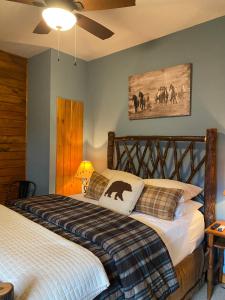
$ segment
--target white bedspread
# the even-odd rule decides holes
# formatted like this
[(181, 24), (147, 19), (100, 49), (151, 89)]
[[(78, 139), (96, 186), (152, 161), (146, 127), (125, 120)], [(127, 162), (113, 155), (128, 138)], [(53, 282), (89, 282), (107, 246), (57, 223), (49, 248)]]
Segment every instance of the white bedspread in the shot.
[(92, 299), (109, 286), (108, 279), (103, 266), (96, 256), (86, 249), (76, 244), (65, 239), (9, 209), (0, 204), (0, 281), (5, 281), (14, 283), (16, 299), (21, 300), (87, 300)]

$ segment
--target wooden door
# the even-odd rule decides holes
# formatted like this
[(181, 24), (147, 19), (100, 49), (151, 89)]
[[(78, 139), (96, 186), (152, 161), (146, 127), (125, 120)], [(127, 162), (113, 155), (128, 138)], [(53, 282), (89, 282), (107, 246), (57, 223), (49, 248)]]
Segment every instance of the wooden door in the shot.
[(57, 136), (56, 159), (56, 193), (64, 195), (70, 195), (81, 192), (81, 181), (75, 177), (75, 175), (83, 156), (83, 103), (66, 99), (58, 98), (57, 101)]

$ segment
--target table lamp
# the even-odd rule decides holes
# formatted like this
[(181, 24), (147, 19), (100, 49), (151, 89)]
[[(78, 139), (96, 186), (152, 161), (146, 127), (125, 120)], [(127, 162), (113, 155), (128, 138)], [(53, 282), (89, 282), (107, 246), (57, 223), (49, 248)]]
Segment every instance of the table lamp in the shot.
[(88, 185), (89, 184), (89, 180), (94, 170), (94, 168), (91, 162), (89, 161), (81, 161), (81, 162), (78, 168), (75, 176), (78, 178), (82, 179), (82, 192), (84, 195), (87, 191)]

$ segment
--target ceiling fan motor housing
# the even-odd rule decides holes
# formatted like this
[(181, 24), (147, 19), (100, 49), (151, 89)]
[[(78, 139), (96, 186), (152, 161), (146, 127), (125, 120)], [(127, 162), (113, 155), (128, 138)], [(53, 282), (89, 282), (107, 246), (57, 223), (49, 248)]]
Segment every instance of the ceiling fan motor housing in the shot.
[(72, 11), (77, 8), (74, 7), (76, 7), (76, 3), (75, 3), (71, 0), (45, 0), (45, 2), (47, 6), (47, 7), (60, 8), (65, 9), (71, 11)]

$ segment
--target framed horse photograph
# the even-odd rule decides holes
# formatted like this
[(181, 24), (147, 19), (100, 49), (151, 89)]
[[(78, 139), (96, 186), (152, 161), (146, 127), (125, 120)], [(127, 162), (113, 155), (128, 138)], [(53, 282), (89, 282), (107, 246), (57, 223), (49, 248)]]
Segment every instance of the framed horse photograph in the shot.
[(133, 120), (164, 117), (181, 116), (189, 116), (191, 113), (191, 86), (192, 64), (184, 64), (145, 73), (129, 76), (129, 90), (128, 111), (129, 119)]

